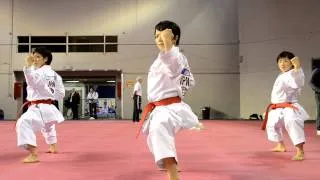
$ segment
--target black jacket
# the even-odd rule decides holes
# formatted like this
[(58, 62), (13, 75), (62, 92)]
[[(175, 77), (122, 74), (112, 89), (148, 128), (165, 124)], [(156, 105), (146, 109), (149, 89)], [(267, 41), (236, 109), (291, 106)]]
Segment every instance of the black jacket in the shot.
[(312, 72), (310, 83), (309, 83), (311, 87), (316, 93), (320, 93), (320, 68), (315, 68)]

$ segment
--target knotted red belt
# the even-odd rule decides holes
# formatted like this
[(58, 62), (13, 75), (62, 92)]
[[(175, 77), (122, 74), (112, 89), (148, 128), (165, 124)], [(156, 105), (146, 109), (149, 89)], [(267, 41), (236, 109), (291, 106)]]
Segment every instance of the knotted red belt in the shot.
[(45, 99), (47, 100), (40, 100), (30, 101), (26, 101), (20, 108), (17, 114), (17, 116), (16, 120), (18, 120), (22, 114), (23, 110), (27, 105), (28, 107), (32, 105), (43, 104), (52, 104), (53, 100), (49, 99)]
[(52, 104), (53, 102), (53, 100), (49, 99), (45, 99), (47, 100), (41, 100), (29, 101), (30, 103), (30, 105), (39, 104)]
[(177, 96), (178, 97), (173, 97), (160, 100), (161, 101), (151, 102), (149, 103), (145, 106), (143, 111), (141, 117), (138, 128), (138, 131), (136, 137), (136, 139), (139, 135), (145, 120), (148, 114), (151, 113), (156, 106), (166, 106), (175, 103), (179, 103), (181, 102), (181, 98)]
[(266, 129), (266, 127), (268, 119), (268, 115), (270, 110), (280, 108), (291, 108), (295, 110), (298, 110), (298, 108), (293, 105), (293, 104), (289, 102), (285, 102), (283, 103), (269, 104), (266, 110), (265, 118), (264, 119), (262, 123), (261, 129), (264, 130)]

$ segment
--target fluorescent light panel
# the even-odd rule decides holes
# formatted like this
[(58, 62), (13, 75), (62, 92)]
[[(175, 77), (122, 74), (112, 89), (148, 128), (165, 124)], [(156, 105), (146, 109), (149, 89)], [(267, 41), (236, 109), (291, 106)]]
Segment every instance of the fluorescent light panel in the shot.
[(64, 82), (73, 83), (78, 83), (80, 81), (76, 80), (68, 80)]

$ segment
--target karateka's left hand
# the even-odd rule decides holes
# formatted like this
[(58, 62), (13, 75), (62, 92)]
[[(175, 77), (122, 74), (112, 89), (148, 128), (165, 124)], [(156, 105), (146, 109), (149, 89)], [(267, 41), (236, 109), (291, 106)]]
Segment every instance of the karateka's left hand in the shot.
[(295, 70), (298, 70), (301, 66), (299, 57), (296, 56), (290, 60), (293, 65)]
[(28, 55), (25, 59), (25, 66), (29, 67), (33, 65), (34, 61), (34, 58), (32, 54)]

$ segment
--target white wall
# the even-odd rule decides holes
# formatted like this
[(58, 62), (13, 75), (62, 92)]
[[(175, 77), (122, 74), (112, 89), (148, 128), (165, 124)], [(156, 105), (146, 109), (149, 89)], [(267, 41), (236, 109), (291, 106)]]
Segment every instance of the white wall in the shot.
[(12, 30), (12, 13), (11, 6), (12, 8), (11, 0), (2, 0), (0, 3), (0, 20), (1, 24), (0, 33), (0, 82), (1, 86), (0, 91), (0, 107), (4, 110), (6, 114), (10, 114), (12, 119), (12, 115), (16, 113), (16, 103), (13, 99), (11, 95), (13, 83), (12, 67), (12, 63), (11, 42), (12, 38), (11, 34)]
[(320, 1), (314, 0), (307, 0), (303, 1), (299, 0), (243, 0), (238, 4), (239, 20), (239, 35), (240, 43), (239, 48), (240, 52), (240, 56), (243, 56), (243, 61), (240, 65), (240, 98), (241, 116), (246, 118), (253, 113), (263, 113), (267, 105), (270, 101), (270, 95), (274, 81), (279, 72), (277, 68), (276, 58), (279, 53), (284, 50), (289, 50), (301, 58), (302, 64), (306, 77), (306, 83), (304, 88), (300, 97), (300, 102), (305, 108), (313, 120), (315, 118), (316, 112), (314, 94), (308, 84), (311, 73), (311, 57), (320, 57), (319, 45), (320, 43), (320, 25), (319, 21), (320, 13), (318, 9), (320, 6)]
[[(239, 81), (238, 48), (237, 44), (238, 36), (237, 0), (120, 0), (90, 0), (54, 0), (13, 0), (13, 23), (11, 23), (11, 0), (0, 1), (1, 17), (0, 41), (5, 38), (6, 42), (1, 41), (1, 61), (9, 62), (13, 70), (21, 70), (25, 54), (18, 54), (16, 48), (16, 37), (20, 35), (63, 35), (67, 33), (71, 35), (119, 35), (119, 52), (104, 55), (99, 53), (71, 53), (67, 54), (55, 53), (52, 66), (56, 69), (61, 70), (66, 66), (72, 66), (76, 69), (121, 69), (124, 74), (124, 78), (133, 79), (138, 75), (146, 76), (149, 67), (156, 56), (157, 50), (154, 44), (154, 25), (161, 20), (172, 20), (179, 24), (182, 30), (181, 47), (188, 58), (193, 72), (196, 76), (197, 86), (186, 99), (197, 114), (201, 115), (201, 107), (210, 106), (234, 118), (239, 117)], [(7, 118), (14, 118), (17, 107), (7, 91), (11, 88), (10, 75), (1, 73), (0, 83), (5, 85), (0, 94), (0, 108), (4, 109)], [(131, 118), (132, 104), (130, 97), (131, 88), (126, 88), (123, 95), (124, 107), (124, 118)], [(10, 31), (12, 26), (14, 41), (12, 46), (5, 45), (11, 39), (7, 31)], [(12, 73), (10, 68), (0, 66), (3, 73)], [(228, 90), (223, 89), (226, 85)], [(13, 51), (11, 59), (11, 50)]]

